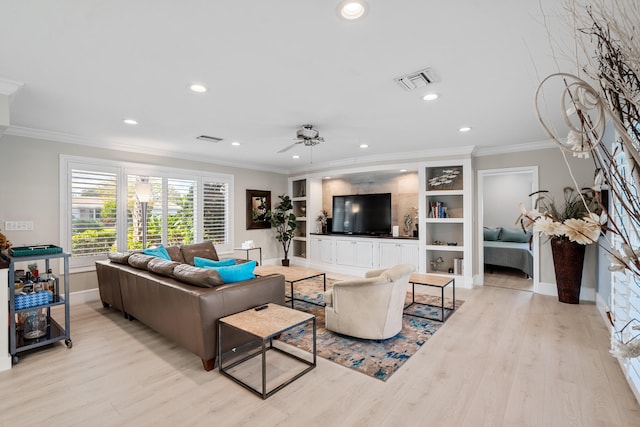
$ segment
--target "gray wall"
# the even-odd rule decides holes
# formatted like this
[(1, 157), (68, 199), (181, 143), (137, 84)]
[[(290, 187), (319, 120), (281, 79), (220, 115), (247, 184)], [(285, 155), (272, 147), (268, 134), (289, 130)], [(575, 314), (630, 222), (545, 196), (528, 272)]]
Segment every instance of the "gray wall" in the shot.
[[(548, 190), (553, 193), (556, 202), (562, 201), (562, 189), (566, 186), (574, 186), (568, 168), (563, 159), (562, 151), (558, 148), (548, 149), (488, 156), (482, 156), (474, 158), (474, 170), (480, 170), (532, 166), (539, 166), (539, 190)], [(568, 154), (567, 159), (579, 186), (581, 187), (593, 185), (594, 165), (592, 159), (577, 159)], [(539, 281), (545, 283), (555, 283), (555, 276), (550, 246), (541, 236), (540, 259), (540, 274)], [(588, 289), (595, 290), (597, 281), (596, 268), (596, 261), (597, 245), (588, 245), (586, 253), (583, 274), (583, 287)], [(474, 259), (474, 272), (478, 271), (477, 259)], [(526, 201), (527, 194), (522, 194), (522, 202)], [(473, 194), (478, 194), (476, 181), (476, 190)], [(477, 208), (477, 199), (474, 204)], [(474, 233), (475, 238), (478, 233)]]
[(484, 205), (483, 218), (484, 226), (491, 227), (495, 227), (499, 226), (512, 228), (516, 227), (515, 222), (520, 214), (519, 205), (521, 203), (529, 204), (529, 200), (526, 196), (531, 193), (532, 183), (532, 177), (530, 173), (513, 173), (508, 175), (503, 174), (486, 176), (484, 179), (483, 198), (483, 207)]
[[(254, 240), (257, 246), (263, 247), (263, 259), (280, 258), (281, 246), (273, 237), (273, 231), (269, 229), (257, 230), (246, 230), (246, 189), (267, 190), (272, 191), (272, 202), (277, 199), (277, 195), (287, 192), (287, 175), (158, 156), (152, 156), (71, 144), (33, 139), (3, 134), (0, 138), (0, 153), (1, 158), (0, 179), (2, 186), (0, 192), (0, 228), (4, 228), (4, 220), (26, 220), (34, 222), (34, 231), (2, 231), (15, 246), (23, 244), (53, 244), (60, 245), (60, 231), (59, 158), (61, 154), (165, 166), (186, 169), (230, 174), (234, 176), (234, 244), (239, 245), (246, 240)], [(71, 292), (96, 288), (97, 284), (94, 272), (72, 274), (70, 281)], [(235, 256), (244, 256), (244, 252), (238, 252)]]

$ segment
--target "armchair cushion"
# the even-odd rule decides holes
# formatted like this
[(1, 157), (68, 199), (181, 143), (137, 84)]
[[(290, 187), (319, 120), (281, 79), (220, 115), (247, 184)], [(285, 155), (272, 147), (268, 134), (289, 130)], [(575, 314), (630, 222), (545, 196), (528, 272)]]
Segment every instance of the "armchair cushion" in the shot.
[(325, 293), (325, 318), (326, 328), (335, 332), (364, 339), (386, 339), (395, 336), (402, 328), (402, 316), (408, 285), (409, 276), (414, 270), (413, 265), (401, 264), (388, 269), (371, 271), (365, 274), (365, 278), (348, 280), (335, 283), (332, 289)]

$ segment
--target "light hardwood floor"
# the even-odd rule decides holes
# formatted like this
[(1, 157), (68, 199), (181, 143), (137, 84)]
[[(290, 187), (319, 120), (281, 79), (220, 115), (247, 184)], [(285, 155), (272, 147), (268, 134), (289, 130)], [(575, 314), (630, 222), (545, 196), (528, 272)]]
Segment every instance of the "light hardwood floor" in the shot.
[(593, 304), (565, 305), (553, 298), (515, 290), (487, 286), (470, 290), (458, 289), (457, 296), (466, 302), (424, 346), (385, 383), (319, 358), (317, 368), (264, 401), (214, 371), (205, 373), (198, 358), (165, 339), (138, 322), (128, 322), (116, 311), (102, 308), (99, 303), (72, 306), (72, 350), (61, 344), (25, 356), (12, 370), (1, 372), (0, 425), (5, 426), (130, 426), (235, 426), (239, 425), (262, 426), (461, 426), (640, 426), (640, 408), (623, 377), (617, 361), (608, 354), (608, 332)]

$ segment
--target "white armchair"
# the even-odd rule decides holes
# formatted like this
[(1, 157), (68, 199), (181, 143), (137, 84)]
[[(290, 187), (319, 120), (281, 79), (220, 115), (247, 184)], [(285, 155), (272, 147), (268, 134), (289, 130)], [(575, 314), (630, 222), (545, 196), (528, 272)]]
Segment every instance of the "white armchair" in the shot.
[(348, 280), (335, 283), (332, 289), (326, 291), (324, 295), (325, 306), (325, 319), (326, 329), (342, 334), (365, 339), (384, 339), (392, 337), (399, 333), (402, 328), (402, 317), (408, 285), (409, 277), (414, 270), (414, 265), (402, 264), (391, 268), (367, 272), (365, 278)]

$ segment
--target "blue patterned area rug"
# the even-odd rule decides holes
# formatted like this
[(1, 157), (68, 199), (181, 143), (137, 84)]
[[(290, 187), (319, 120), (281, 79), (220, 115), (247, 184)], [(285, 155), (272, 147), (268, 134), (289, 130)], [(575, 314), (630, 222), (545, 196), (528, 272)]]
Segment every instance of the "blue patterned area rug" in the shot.
[[(403, 314), (403, 327), (400, 333), (394, 337), (384, 340), (368, 340), (350, 337), (325, 330), (325, 321), (324, 308), (301, 301), (295, 301), (295, 309), (311, 313), (316, 316), (317, 328), (317, 355), (326, 359), (383, 381), (387, 380), (395, 372), (432, 337), (444, 323)], [(312, 352), (312, 329), (308, 324), (284, 332), (280, 337), (280, 341)], [(294, 287), (295, 297), (307, 301), (322, 302), (323, 295), (322, 282), (318, 279), (311, 279), (303, 282), (296, 283)], [(413, 305), (409, 309), (412, 313), (440, 318), (440, 298), (416, 293), (415, 301), (430, 305)], [(327, 290), (337, 281), (327, 278)], [(456, 299), (456, 310), (464, 301)], [(445, 306), (451, 306), (451, 301), (445, 298)], [(408, 291), (407, 305), (410, 301), (411, 295)], [(445, 315), (452, 311), (448, 310)]]

